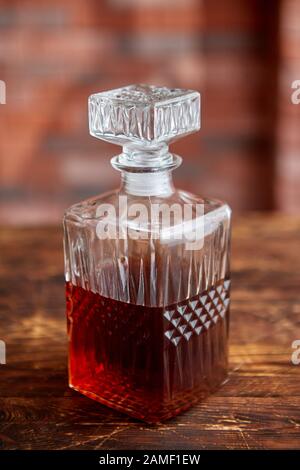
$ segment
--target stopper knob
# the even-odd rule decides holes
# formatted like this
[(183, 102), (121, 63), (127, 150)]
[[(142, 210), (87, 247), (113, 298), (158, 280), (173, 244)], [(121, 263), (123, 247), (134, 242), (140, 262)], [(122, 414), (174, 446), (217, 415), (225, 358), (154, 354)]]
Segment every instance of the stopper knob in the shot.
[(138, 145), (155, 147), (163, 142), (169, 143), (177, 138), (191, 133), (200, 129), (200, 95), (197, 91), (174, 88), (158, 87), (146, 85), (131, 85), (121, 88), (93, 94), (89, 98), (89, 127), (91, 135), (100, 139), (112, 142), (119, 145), (125, 145), (131, 142)]

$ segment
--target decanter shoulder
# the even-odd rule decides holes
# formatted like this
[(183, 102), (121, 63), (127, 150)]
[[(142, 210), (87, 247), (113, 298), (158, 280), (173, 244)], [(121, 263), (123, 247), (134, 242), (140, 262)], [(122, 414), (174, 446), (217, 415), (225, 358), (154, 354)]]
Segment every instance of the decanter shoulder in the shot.
[(204, 216), (211, 218), (214, 214), (218, 214), (224, 218), (230, 220), (231, 216), (231, 209), (229, 205), (225, 202), (214, 198), (207, 198), (201, 197), (186, 191), (179, 190), (175, 193), (177, 193), (177, 197), (181, 202), (182, 204), (197, 205), (203, 205), (203, 212)]
[[(163, 197), (159, 196), (144, 197), (125, 194), (122, 190), (117, 189), (112, 191), (90, 198), (73, 205), (65, 211), (64, 219), (65, 223), (70, 222), (81, 226), (90, 225), (94, 225), (108, 213), (113, 214), (116, 219), (131, 219), (127, 211), (136, 207), (140, 210), (142, 206), (149, 216), (153, 207), (156, 206), (161, 210), (168, 208), (168, 213), (180, 208), (180, 210), (185, 217), (185, 220), (198, 218), (200, 215), (204, 217), (204, 223), (211, 226), (210, 231), (220, 223), (230, 224), (231, 211), (230, 207), (225, 203), (216, 199), (203, 198), (182, 190), (175, 190), (172, 194)], [(135, 225), (135, 222), (128, 220), (128, 226)], [(185, 212), (186, 207), (190, 207), (190, 211)], [(146, 229), (151, 232), (151, 226)]]
[(64, 221), (71, 221), (81, 223), (87, 222), (92, 220), (96, 220), (99, 218), (98, 211), (99, 207), (102, 207), (107, 204), (108, 205), (115, 206), (118, 200), (119, 190), (113, 190), (87, 199), (80, 202), (74, 204), (67, 209), (64, 214)]

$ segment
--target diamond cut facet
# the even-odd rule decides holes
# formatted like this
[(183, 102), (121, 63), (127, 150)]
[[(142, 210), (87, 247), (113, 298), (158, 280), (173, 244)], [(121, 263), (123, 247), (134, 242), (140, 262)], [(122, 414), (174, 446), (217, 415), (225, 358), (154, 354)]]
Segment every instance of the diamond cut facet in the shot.
[[(208, 331), (212, 326), (217, 324), (220, 319), (224, 320), (229, 304), (228, 290), (225, 290), (225, 283), (229, 287), (228, 281), (220, 281), (217, 285), (207, 290), (198, 297), (204, 307), (195, 308), (198, 304), (198, 300), (189, 300), (186, 305), (177, 306), (176, 310), (178, 315), (175, 319), (174, 316), (175, 310), (170, 310), (164, 313), (165, 319), (173, 325), (177, 329), (166, 329), (165, 337), (172, 341), (174, 345), (178, 345), (180, 337), (184, 337), (187, 341), (195, 334), (199, 336), (202, 331)], [(172, 337), (176, 330), (181, 336)], [(198, 324), (199, 320), (205, 328), (205, 330)]]

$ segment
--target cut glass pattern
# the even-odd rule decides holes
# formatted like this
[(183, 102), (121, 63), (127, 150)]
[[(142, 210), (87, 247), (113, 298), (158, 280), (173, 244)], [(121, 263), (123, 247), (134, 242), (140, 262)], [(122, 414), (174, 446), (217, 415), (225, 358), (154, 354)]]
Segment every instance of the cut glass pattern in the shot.
[(90, 133), (94, 136), (104, 140), (108, 140), (117, 143), (133, 142), (145, 144), (157, 144), (161, 142), (168, 142), (175, 138), (195, 131), (200, 128), (200, 96), (198, 92), (188, 90), (174, 89), (144, 85), (132, 85), (127, 87), (91, 95), (89, 99), (89, 117)]

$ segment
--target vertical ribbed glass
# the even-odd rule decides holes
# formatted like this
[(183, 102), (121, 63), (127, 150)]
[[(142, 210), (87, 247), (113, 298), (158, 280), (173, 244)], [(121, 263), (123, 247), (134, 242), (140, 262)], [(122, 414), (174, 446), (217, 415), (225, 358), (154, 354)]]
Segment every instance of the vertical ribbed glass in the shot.
[(112, 160), (113, 166), (122, 172), (122, 183), (119, 189), (74, 205), (66, 212), (64, 220), (65, 264), (69, 345), (69, 381), (71, 387), (107, 405), (149, 422), (157, 422), (175, 415), (212, 391), (225, 379), (227, 371), (227, 354), (230, 280), (229, 273), (230, 210), (227, 205), (218, 201), (205, 199), (174, 189), (170, 172), (180, 164), (180, 158), (168, 152), (168, 143), (181, 135), (185, 135), (200, 128), (200, 95), (193, 91), (134, 85), (117, 90), (92, 95), (89, 101), (91, 134), (99, 138), (123, 145), (123, 153)]

